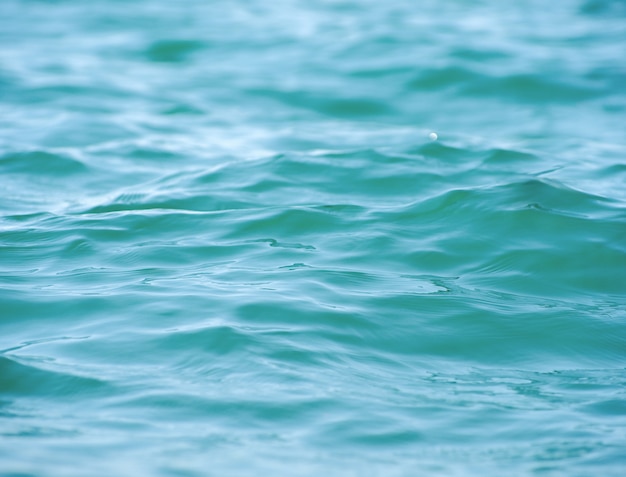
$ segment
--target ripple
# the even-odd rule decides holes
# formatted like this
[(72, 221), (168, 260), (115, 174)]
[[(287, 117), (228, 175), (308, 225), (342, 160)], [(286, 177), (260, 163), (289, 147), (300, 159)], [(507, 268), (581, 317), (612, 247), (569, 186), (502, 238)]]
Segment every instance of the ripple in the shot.
[(33, 151), (31, 152), (21, 152), (6, 154), (0, 157), (0, 167), (6, 173), (15, 173), (30, 174), (34, 170), (37, 174), (57, 176), (63, 176), (86, 172), (88, 169), (86, 165), (79, 160), (66, 155), (61, 155), (44, 151)]
[(537, 75), (525, 74), (509, 75), (503, 78), (487, 78), (465, 85), (465, 93), (473, 95), (491, 95), (496, 90), (500, 96), (521, 102), (536, 102), (540, 101), (555, 102), (571, 102), (576, 103), (598, 97), (602, 93), (592, 88), (549, 80)]
[(0, 40), (12, 47), (0, 49), (0, 235), (0, 457), (5, 474), (97, 475), (205, 475), (208, 467), (217, 475), (411, 475), (501, 475), (504, 467), (524, 475), (619, 475), (623, 474), (624, 350), (626, 259), (623, 115), (626, 106), (619, 48), (623, 43), (623, 8), (615, 1), (508, 2), (364, 1), (293, 2), (159, 1), (37, 2), (5, 0), (0, 17)]
[(58, 371), (42, 369), (27, 362), (19, 362), (4, 356), (0, 356), (0, 367), (3, 393), (7, 396), (21, 396), (25, 395), (40, 396), (75, 396), (87, 393), (101, 393), (107, 384), (95, 378), (78, 376)]
[(145, 52), (146, 57), (151, 61), (155, 62), (174, 63), (180, 63), (185, 61), (194, 53), (207, 47), (205, 43), (197, 40), (177, 39), (172, 39), (168, 40), (162, 40), (155, 42), (148, 47)]

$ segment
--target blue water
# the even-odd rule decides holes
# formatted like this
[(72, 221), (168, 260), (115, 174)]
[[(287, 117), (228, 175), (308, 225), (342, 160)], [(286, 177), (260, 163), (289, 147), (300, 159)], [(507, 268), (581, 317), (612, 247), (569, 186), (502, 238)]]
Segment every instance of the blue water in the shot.
[(623, 476), (626, 466), (626, 4), (623, 0), (499, 1), (243, 1), (0, 0), (0, 476), (147, 476)]

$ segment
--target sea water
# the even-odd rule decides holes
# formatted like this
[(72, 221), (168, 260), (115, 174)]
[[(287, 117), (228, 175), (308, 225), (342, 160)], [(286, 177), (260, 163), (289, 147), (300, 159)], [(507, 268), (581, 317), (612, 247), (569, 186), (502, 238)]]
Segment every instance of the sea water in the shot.
[(621, 0), (497, 1), (251, 0), (0, 0), (0, 476), (51, 476), (622, 476), (626, 470), (626, 3)]

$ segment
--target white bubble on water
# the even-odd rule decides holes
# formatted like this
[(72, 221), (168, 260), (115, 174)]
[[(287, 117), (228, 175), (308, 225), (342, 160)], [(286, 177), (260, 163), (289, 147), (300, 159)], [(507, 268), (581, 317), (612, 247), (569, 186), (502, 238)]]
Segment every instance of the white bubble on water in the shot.
[(430, 140), (435, 141), (439, 138), (438, 137), (437, 133), (433, 132), (430, 132), (428, 136)]

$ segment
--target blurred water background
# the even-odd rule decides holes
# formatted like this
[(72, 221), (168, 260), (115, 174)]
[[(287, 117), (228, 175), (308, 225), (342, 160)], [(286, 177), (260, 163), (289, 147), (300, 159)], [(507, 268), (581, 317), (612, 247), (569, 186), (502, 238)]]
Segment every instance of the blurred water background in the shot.
[(241, 475), (328, 476), (622, 476), (626, 466), (626, 3), (622, 0), (496, 1), (250, 0), (0, 0), (0, 470), (1, 476), (237, 476)]

